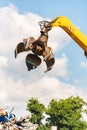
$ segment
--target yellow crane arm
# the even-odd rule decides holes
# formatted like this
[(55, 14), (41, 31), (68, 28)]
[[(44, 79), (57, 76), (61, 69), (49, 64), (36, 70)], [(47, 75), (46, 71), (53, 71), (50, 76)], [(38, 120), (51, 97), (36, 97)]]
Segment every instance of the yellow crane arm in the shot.
[(71, 21), (65, 16), (62, 16), (58, 17), (52, 20), (51, 23), (52, 27), (57, 27), (58, 26), (62, 28), (76, 43), (84, 50), (86, 57), (87, 55), (87, 36), (84, 35)]

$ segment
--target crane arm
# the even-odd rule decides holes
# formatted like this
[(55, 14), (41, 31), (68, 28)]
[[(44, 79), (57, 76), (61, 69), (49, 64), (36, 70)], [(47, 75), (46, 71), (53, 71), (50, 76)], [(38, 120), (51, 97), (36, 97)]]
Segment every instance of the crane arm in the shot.
[(59, 16), (61, 17), (58, 17), (52, 20), (51, 23), (52, 27), (57, 27), (58, 26), (62, 28), (76, 43), (84, 50), (86, 56), (87, 58), (87, 36), (86, 36), (72, 23), (68, 18), (64, 16)]

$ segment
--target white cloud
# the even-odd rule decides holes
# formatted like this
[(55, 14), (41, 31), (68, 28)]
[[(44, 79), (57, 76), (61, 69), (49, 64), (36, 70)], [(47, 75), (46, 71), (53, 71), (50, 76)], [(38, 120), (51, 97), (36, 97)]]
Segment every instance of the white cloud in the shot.
[[(25, 111), (26, 107), (26, 103), (31, 97), (35, 97), (37, 98), (43, 103), (47, 105), (52, 98), (57, 99), (66, 98), (73, 95), (73, 96), (77, 96), (78, 95), (86, 99), (86, 97), (85, 93), (83, 94), (82, 90), (79, 90), (81, 89), (76, 87), (78, 86), (73, 86), (69, 84), (61, 82), (61, 81), (54, 77), (46, 76), (43, 77), (38, 79), (35, 83), (34, 81), (31, 82), (27, 80), (20, 79), (16, 80), (16, 83), (11, 77), (7, 77), (6, 74), (0, 81), (0, 92), (1, 90), (0, 101), (2, 105), (3, 103), (5, 107), (9, 105), (15, 107), (15, 110), (18, 116), (19, 115), (22, 113), (23, 116), (26, 112)], [(20, 109), (20, 112), (17, 111)]]
[(61, 77), (59, 76), (66, 78), (67, 77), (68, 79), (69, 73), (67, 65), (68, 67), (68, 59), (65, 55), (64, 53), (62, 56), (63, 57), (61, 57), (57, 59), (56, 59), (54, 67), (52, 71), (52, 76), (58, 76)]
[[(40, 67), (39, 66), (36, 70), (29, 72), (28, 73), (25, 63), (25, 59), (26, 53), (22, 53), (18, 55), (17, 59), (14, 58), (14, 50), (18, 42), (19, 42), (25, 37), (27, 37), (31, 35), (35, 37), (36, 39), (39, 35), (39, 29), (38, 22), (43, 19), (43, 18), (35, 14), (29, 13), (23, 14), (19, 14), (17, 7), (14, 6), (14, 5), (10, 5), (7, 7), (0, 8), (0, 93), (1, 91), (0, 98), (0, 103), (4, 105), (10, 105), (15, 106), (16, 113), (19, 115), (25, 113), (24, 111), (26, 106), (26, 102), (29, 98), (33, 97), (37, 97), (41, 99), (44, 103), (48, 103), (50, 99), (55, 98), (65, 98), (72, 95), (80, 95), (85, 98), (85, 94), (83, 94), (82, 90), (78, 89), (78, 87), (65, 83), (64, 83), (57, 78), (58, 76), (64, 78), (68, 77), (69, 75), (68, 66), (67, 68), (68, 58), (64, 55), (62, 55), (62, 57), (57, 59), (54, 67), (52, 71), (51, 71), (46, 74), (44, 74), (44, 69), (45, 71), (46, 67), (43, 62)], [(65, 33), (65, 32), (58, 28), (58, 31), (57, 29), (53, 29), (49, 34), (49, 43), (48, 43), (53, 49), (53, 51), (57, 53), (57, 52), (65, 45), (60, 43), (64, 42), (65, 43), (67, 39), (67, 43), (70, 40)]]
[(0, 57), (0, 69), (1, 69), (6, 66), (7, 66), (7, 57), (1, 56)]
[(59, 27), (55, 27), (57, 28), (53, 28), (49, 33), (49, 38), (48, 45), (52, 46), (54, 52), (57, 52), (61, 50), (61, 48), (62, 50), (64, 46), (67, 46), (65, 45), (69, 43), (71, 39), (67, 33), (62, 29)]
[(87, 62), (81, 62), (80, 65), (81, 67), (86, 68), (87, 68)]

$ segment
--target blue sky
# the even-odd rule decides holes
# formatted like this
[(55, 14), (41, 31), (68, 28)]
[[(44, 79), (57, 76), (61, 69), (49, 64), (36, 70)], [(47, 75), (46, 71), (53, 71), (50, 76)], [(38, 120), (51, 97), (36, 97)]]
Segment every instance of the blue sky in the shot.
[[(32, 97), (33, 96), (40, 98), (44, 103), (48, 103), (45, 101), (48, 101), (53, 98), (65, 98), (72, 95), (78, 95), (87, 100), (86, 94), (87, 90), (86, 85), (87, 87), (87, 60), (85, 56), (84, 57), (84, 52), (62, 29), (58, 28), (52, 30), (49, 34), (49, 45), (53, 47), (54, 55), (55, 53), (56, 63), (52, 71), (45, 74), (43, 73), (45, 68), (45, 65), (40, 66), (38, 69), (30, 72), (27, 72), (24, 60), (26, 54), (21, 54), (21, 57), (20, 54), (15, 62), (13, 52), (17, 44), (21, 40), (25, 37), (32, 35), (37, 38), (39, 34), (38, 20), (39, 21), (43, 19), (47, 19), (51, 20), (55, 18), (55, 17), (62, 16), (62, 15), (67, 16), (86, 36), (87, 34), (87, 0), (81, 0), (83, 1), (75, 0), (60, 0), (62, 1), (54, 0), (42, 0), (44, 1), (38, 0), (0, 0), (0, 26), (1, 30), (0, 43), (1, 48), (0, 57), (1, 60), (0, 65), (0, 75), (1, 73), (0, 81), (0, 85), (2, 94), (0, 100), (1, 98), (1, 103), (3, 106), (8, 105), (14, 105), (16, 109), (16, 112), (19, 116), (23, 111), (25, 115), (24, 109), (25, 111), (26, 103), (27, 99)], [(17, 95), (15, 97), (15, 95), (16, 90), (17, 91)], [(21, 108), (20, 114), (19, 112), (20, 108)], [(35, 92), (36, 90), (35, 89), (37, 88), (37, 92)]]

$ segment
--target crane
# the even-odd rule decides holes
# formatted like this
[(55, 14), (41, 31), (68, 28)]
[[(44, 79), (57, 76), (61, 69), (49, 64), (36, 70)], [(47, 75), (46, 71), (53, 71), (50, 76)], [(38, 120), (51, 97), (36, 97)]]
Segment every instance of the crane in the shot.
[(61, 17), (57, 17), (55, 18), (50, 22), (52, 27), (58, 27), (58, 26), (62, 28), (76, 43), (84, 50), (84, 54), (87, 58), (87, 36), (82, 33), (70, 20), (70, 19), (65, 16), (59, 16)]
[(43, 61), (45, 61), (47, 68), (48, 69), (44, 72), (46, 72), (52, 69), (55, 62), (54, 53), (53, 55), (52, 49), (50, 46), (49, 48), (47, 44), (48, 42), (48, 32), (54, 27), (58, 27), (58, 26), (62, 28), (78, 45), (84, 50), (84, 54), (87, 58), (87, 36), (82, 33), (71, 21), (70, 19), (65, 16), (59, 16), (61, 17), (57, 17), (53, 19), (53, 20), (49, 22), (50, 21), (46, 21), (44, 20), (39, 22), (40, 28), (40, 33), (41, 33), (38, 39), (33, 38), (35, 37), (30, 37), (26, 39), (23, 39), (23, 41), (17, 44), (19, 45), (16, 46), (15, 53), (15, 58), (17, 57), (17, 53), (18, 54), (21, 52), (28, 51), (32, 51), (32, 55), (30, 52), (26, 57), (26, 63), (28, 70), (29, 71), (36, 68), (41, 64), (41, 60), (40, 56), (41, 56), (43, 57)]

